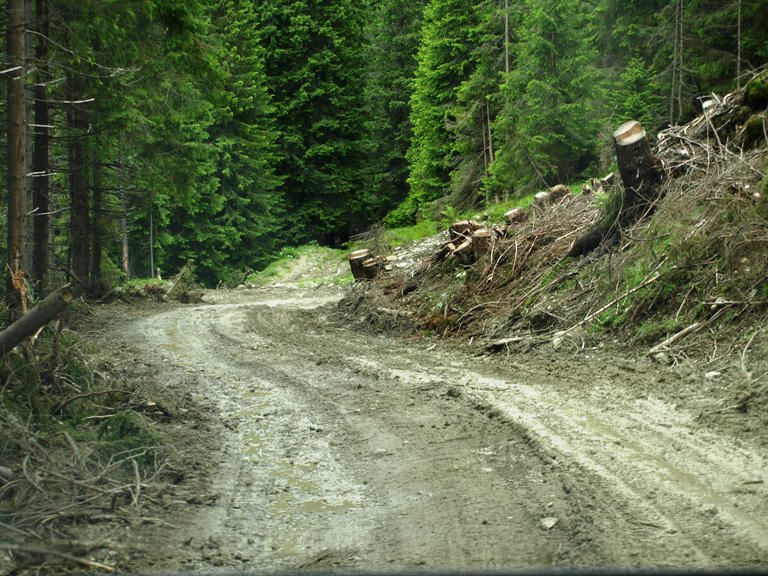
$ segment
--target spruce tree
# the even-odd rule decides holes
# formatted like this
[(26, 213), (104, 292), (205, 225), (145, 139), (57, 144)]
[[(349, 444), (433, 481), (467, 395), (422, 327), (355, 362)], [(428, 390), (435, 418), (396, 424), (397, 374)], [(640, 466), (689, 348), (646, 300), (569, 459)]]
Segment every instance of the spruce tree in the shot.
[(413, 135), (408, 153), (410, 190), (407, 198), (401, 206), (387, 217), (390, 223), (405, 223), (414, 219), (419, 208), (449, 192), (451, 170), (456, 166), (453, 156), (454, 137), (450, 128), (456, 121), (452, 114), (457, 101), (459, 87), (470, 75), (473, 69), (472, 53), (475, 46), (475, 12), (471, 5), (459, 0), (431, 0), (425, 9), (413, 95), (411, 99)]
[(338, 0), (331, 2), (316, 0), (276, 0), (267, 4), (261, 4), (256, 32), (263, 47), (268, 86), (275, 106), (280, 158), (277, 168), (289, 211), (287, 231), (293, 243), (314, 240), (336, 246), (365, 225), (365, 159), (371, 146), (367, 134), (367, 109), (365, 101), (366, 39), (364, 33), (367, 5), (356, 0)]

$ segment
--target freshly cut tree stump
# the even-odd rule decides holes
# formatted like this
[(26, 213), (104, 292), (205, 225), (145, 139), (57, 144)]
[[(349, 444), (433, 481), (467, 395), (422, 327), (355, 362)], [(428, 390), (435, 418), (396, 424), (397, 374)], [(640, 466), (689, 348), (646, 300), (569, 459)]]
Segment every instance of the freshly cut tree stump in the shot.
[(53, 292), (34, 308), (0, 333), (0, 356), (4, 356), (24, 340), (33, 334), (63, 312), (72, 300), (72, 294), (68, 285)]
[(525, 220), (526, 215), (525, 211), (520, 208), (514, 208), (505, 213), (505, 220), (507, 225), (511, 225), (512, 223), (519, 222)]
[(658, 197), (661, 183), (665, 180), (665, 173), (660, 162), (653, 154), (644, 129), (637, 121), (631, 121), (621, 125), (613, 134), (614, 144), (617, 156), (620, 174), (624, 187), (624, 196), (618, 219), (620, 226), (625, 227), (632, 224), (652, 208)]
[(377, 275), (381, 267), (381, 262), (377, 259), (372, 257), (368, 257), (362, 264), (362, 268), (363, 278), (369, 280), (374, 279)]
[(623, 196), (617, 212), (605, 215), (602, 220), (574, 242), (567, 255), (572, 257), (586, 255), (603, 244), (610, 245), (618, 242), (624, 230), (653, 211), (666, 175), (659, 160), (653, 154), (644, 129), (637, 121), (630, 121), (623, 124), (614, 132), (613, 136), (620, 174), (624, 187)]
[(363, 269), (364, 262), (370, 258), (370, 251), (366, 249), (361, 249), (352, 252), (349, 256), (349, 262), (352, 274), (355, 280), (361, 280), (367, 278)]
[(494, 239), (492, 231), (486, 228), (481, 228), (473, 232), (471, 237), (473, 252), (475, 261), (479, 261), (484, 255), (490, 251)]

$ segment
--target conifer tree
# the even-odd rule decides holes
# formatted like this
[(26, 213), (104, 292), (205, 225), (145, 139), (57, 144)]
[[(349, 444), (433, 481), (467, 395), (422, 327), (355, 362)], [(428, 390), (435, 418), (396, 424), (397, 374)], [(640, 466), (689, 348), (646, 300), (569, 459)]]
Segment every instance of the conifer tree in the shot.
[(287, 226), (293, 242), (315, 240), (331, 245), (337, 245), (365, 224), (364, 160), (370, 147), (367, 131), (367, 109), (365, 101), (365, 68), (366, 41), (364, 30), (367, 4), (352, 0), (325, 2), (318, 0), (277, 0), (262, 5), (256, 30), (264, 50), (267, 83), (275, 106), (280, 158), (277, 173), (283, 180), (282, 186), (289, 211)]
[(452, 114), (457, 101), (459, 87), (472, 73), (474, 63), (472, 56), (476, 44), (475, 12), (471, 6), (460, 0), (431, 0), (425, 9), (413, 95), (411, 99), (413, 135), (408, 153), (410, 190), (407, 200), (387, 218), (392, 223), (404, 223), (413, 219), (420, 207), (446, 194), (449, 189), (451, 172), (455, 165), (453, 154), (454, 139), (450, 126), (456, 121)]
[(372, 137), (375, 148), (371, 159), (375, 167), (373, 171), (370, 205), (371, 214), (374, 219), (378, 219), (394, 207), (406, 197), (408, 190), (408, 168), (406, 155), (412, 134), (410, 118), (410, 100), (413, 93), (413, 77), (416, 67), (416, 53), (419, 43), (422, 16), (425, 0), (377, 0), (372, 3), (371, 33), (372, 40), (370, 48), (368, 86), (368, 101), (371, 111)]

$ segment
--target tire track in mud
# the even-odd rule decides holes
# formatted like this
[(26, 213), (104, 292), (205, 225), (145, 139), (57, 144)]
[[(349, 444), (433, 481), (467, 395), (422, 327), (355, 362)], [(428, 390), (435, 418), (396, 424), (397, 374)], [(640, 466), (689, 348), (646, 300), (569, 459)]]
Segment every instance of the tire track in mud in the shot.
[[(199, 403), (209, 405), (229, 430), (221, 445), (227, 453), (212, 478), (219, 497), (216, 504), (196, 513), (193, 553), (183, 561), (186, 566), (206, 567), (238, 563), (261, 567), (343, 567), (376, 568), (419, 566), (460, 568), (538, 566), (551, 564), (712, 566), (766, 563), (766, 455), (695, 429), (685, 413), (652, 398), (633, 399), (617, 393), (617, 387), (578, 371), (567, 373), (571, 386), (555, 382), (550, 376), (494, 359), (493, 364), (426, 344), (357, 334), (331, 327), (316, 306), (329, 299), (301, 300), (287, 298), (246, 305), (199, 306), (163, 313), (134, 325), (150, 348), (158, 349), (174, 369), (195, 374)], [(557, 524), (547, 529), (542, 520), (557, 518)]]

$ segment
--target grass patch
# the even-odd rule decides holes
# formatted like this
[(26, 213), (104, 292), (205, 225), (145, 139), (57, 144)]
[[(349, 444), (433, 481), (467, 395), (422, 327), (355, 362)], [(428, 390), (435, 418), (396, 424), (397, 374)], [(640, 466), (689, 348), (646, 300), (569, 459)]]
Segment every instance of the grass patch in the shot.
[(263, 285), (285, 282), (292, 282), (304, 287), (309, 287), (321, 284), (346, 285), (351, 284), (353, 280), (346, 262), (350, 249), (336, 249), (320, 246), (315, 242), (301, 246), (295, 247), (286, 247), (282, 249), (275, 260), (262, 270), (248, 276), (247, 282)]

